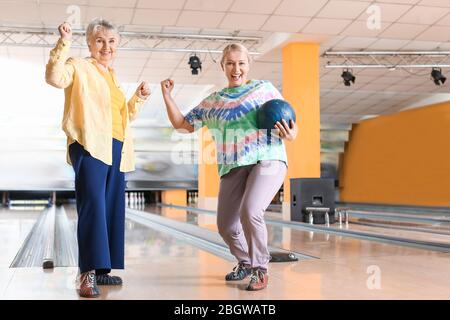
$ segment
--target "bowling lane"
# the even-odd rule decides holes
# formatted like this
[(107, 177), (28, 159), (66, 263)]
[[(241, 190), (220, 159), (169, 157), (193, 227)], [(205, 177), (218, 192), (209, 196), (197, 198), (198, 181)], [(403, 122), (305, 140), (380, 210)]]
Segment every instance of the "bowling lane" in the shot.
[[(450, 255), (406, 247), (315, 232), (296, 230), (286, 227), (268, 226), (269, 245), (316, 256), (321, 258), (287, 263), (270, 263), (271, 278), (276, 280), (271, 282), (270, 297), (262, 295), (261, 299), (269, 298), (282, 299), (316, 299), (325, 298), (330, 299), (351, 298), (374, 299), (388, 297), (394, 299), (420, 297), (414, 290), (414, 286), (418, 285), (429, 289), (430, 294), (421, 294), (420, 299), (448, 296), (446, 288), (450, 281), (438, 281), (439, 275), (443, 273), (450, 262)], [(169, 277), (174, 267), (171, 263), (181, 266), (191, 280), (182, 286), (197, 290), (215, 287), (211, 292), (211, 299), (227, 298), (230, 294), (232, 298), (246, 299), (253, 298), (244, 292), (245, 281), (237, 286), (241, 294), (221, 290), (223, 275), (231, 270), (233, 264), (218, 257), (189, 245), (163, 232), (147, 231), (152, 229), (127, 220), (126, 239), (126, 252), (127, 270), (122, 273), (133, 281), (136, 272), (161, 274), (162, 278)], [(145, 212), (155, 212), (164, 217), (216, 231), (215, 215), (194, 213), (172, 208), (146, 207)], [(381, 268), (385, 280), (382, 291), (368, 290), (366, 285), (369, 269), (372, 265)], [(156, 277), (156, 286), (170, 285)], [(345, 292), (340, 291), (342, 287), (351, 287)], [(148, 293), (137, 294), (137, 300)], [(423, 274), (423, 268), (427, 268), (431, 272)], [(161, 245), (165, 250), (154, 244), (163, 241)], [(175, 296), (187, 294), (179, 291)], [(148, 273), (145, 278), (152, 279)], [(167, 240), (175, 244), (168, 245)], [(152, 233), (155, 240), (150, 240)], [(274, 292), (279, 289), (279, 296)], [(195, 274), (198, 267), (199, 275)], [(350, 282), (357, 285), (349, 286)], [(226, 284), (227, 288), (232, 285)]]
[(30, 231), (42, 211), (40, 210), (12, 210), (5, 208), (0, 208), (0, 246), (1, 250), (0, 259), (0, 268), (8, 267)]
[[(188, 244), (184, 241), (169, 234), (126, 220), (126, 235), (125, 270), (115, 270), (114, 273), (122, 277), (125, 285), (119, 288), (109, 287), (102, 287), (102, 294), (100, 299), (257, 299), (299, 299), (304, 296), (295, 285), (274, 281), (274, 290), (255, 294), (244, 290), (247, 281), (227, 285), (222, 277), (230, 271), (234, 264)], [(4, 273), (8, 276), (3, 283), (0, 292), (0, 299), (79, 299), (75, 289), (75, 280), (78, 268), (58, 268), (48, 271), (38, 268), (19, 268), (9, 269), (8, 265), (14, 257), (12, 253), (9, 260), (4, 258), (7, 263), (0, 268), (0, 274)], [(17, 227), (8, 222), (17, 219), (16, 214), (8, 212), (3, 215), (2, 226), (5, 236), (3, 240), (10, 245), (8, 251), (13, 252), (19, 249), (21, 242), (32, 227), (34, 221), (30, 221), (28, 228), (22, 228), (22, 237), (17, 236)], [(67, 216), (76, 217), (74, 206), (66, 206)], [(281, 273), (289, 271), (284, 264), (277, 267)]]
[[(358, 214), (350, 213), (349, 216), (350, 227), (352, 228), (358, 225), (370, 227), (378, 228), (386, 228), (387, 230), (412, 231), (427, 233), (432, 235), (435, 234), (440, 234), (450, 236), (450, 221), (448, 216), (433, 216), (434, 219), (443, 219), (443, 222), (433, 222), (431, 218), (427, 222), (414, 219), (419, 216), (426, 219), (430, 215), (407, 215), (399, 213), (388, 214), (369, 212), (366, 213), (358, 212)], [(281, 216), (280, 212), (266, 211), (266, 218), (280, 220)], [(411, 221), (405, 221), (405, 218), (412, 218)]]
[[(431, 241), (439, 243), (448, 244), (450, 243), (450, 224), (446, 223), (407, 223), (403, 221), (385, 220), (374, 218), (375, 213), (370, 213), (371, 217), (355, 217), (350, 214), (348, 224), (343, 223), (342, 225), (337, 223), (330, 225), (330, 227), (339, 230), (350, 230), (373, 233), (389, 236), (393, 236), (411, 240), (418, 240)], [(281, 212), (266, 211), (266, 216), (268, 219), (281, 221)], [(397, 214), (400, 216), (406, 216), (403, 214)], [(441, 217), (446, 219), (449, 217), (443, 216)], [(439, 216), (434, 217), (439, 218)]]
[(417, 240), (430, 241), (438, 243), (446, 244), (450, 244), (450, 233), (444, 233), (444, 231), (440, 231), (440, 233), (434, 233), (429, 230), (408, 229), (404, 228), (397, 228), (394, 226), (386, 225), (380, 226), (369, 224), (355, 223), (351, 223), (347, 225), (343, 224), (342, 228), (337, 225), (332, 225), (331, 227), (339, 229), (345, 229), (380, 234), (388, 236), (394, 236), (406, 239)]
[[(376, 243), (354, 239), (314, 234), (312, 240), (309, 233), (287, 228), (281, 231), (269, 227), (272, 243), (282, 242), (302, 252), (308, 251), (325, 256), (325, 258), (286, 263), (271, 263), (269, 289), (258, 292), (248, 292), (244, 290), (247, 281), (235, 283), (226, 283), (223, 279), (224, 275), (231, 270), (233, 264), (223, 259), (195, 247), (167, 233), (126, 220), (126, 269), (114, 271), (124, 279), (124, 286), (119, 288), (103, 287), (100, 299), (237, 299), (241, 300), (254, 299), (429, 299), (448, 298), (449, 280), (442, 277), (448, 269), (450, 255)], [(45, 272), (40, 268), (28, 268), (8, 269), (2, 266), (0, 273), (9, 272), (9, 277), (1, 287), (0, 299), (79, 299), (75, 289), (75, 278), (78, 268), (58, 268)], [(382, 286), (378, 291), (367, 288), (368, 267), (378, 267), (382, 273)], [(192, 215), (189, 222), (199, 221), (199, 225), (208, 228), (212, 228), (211, 217), (206, 220)], [(75, 216), (75, 207), (66, 207), (66, 211), (69, 216)], [(182, 217), (178, 212), (178, 219), (188, 219)], [(13, 224), (3, 223), (6, 227)], [(13, 220), (16, 215), (9, 215)], [(14, 231), (7, 231), (11, 236)], [(278, 238), (272, 235), (278, 233)], [(425, 267), (428, 272), (423, 272)]]
[[(376, 298), (377, 294), (365, 287), (370, 268), (380, 269), (385, 280), (382, 291), (384, 298), (388, 296), (394, 299), (416, 296), (421, 299), (425, 299), (433, 297), (448, 297), (446, 286), (450, 285), (450, 279), (442, 279), (450, 262), (450, 254), (378, 242), (309, 231), (296, 230), (292, 228), (268, 225), (269, 245), (318, 257), (321, 259), (308, 260), (297, 263), (271, 263), (271, 272), (284, 279), (278, 272), (279, 265), (284, 266), (291, 272), (289, 280), (301, 286), (310, 283), (312, 292), (318, 293), (332, 299), (339, 297), (351, 299), (354, 294), (364, 299), (366, 297)], [(145, 211), (152, 212), (179, 221), (183, 221), (212, 230), (216, 230), (214, 215), (194, 213), (172, 208), (163, 208), (147, 207)], [(344, 293), (339, 288), (348, 288), (349, 281), (357, 284)], [(416, 286), (428, 289), (418, 295)], [(317, 289), (317, 281), (323, 281), (324, 288)], [(310, 297), (315, 295), (311, 293)]]
[[(450, 236), (446, 235), (414, 230), (409, 230), (385, 227), (381, 227), (355, 224), (344, 224), (340, 225), (337, 223), (330, 225), (329, 229), (334, 231), (347, 230), (394, 237), (414, 241), (418, 240), (435, 242), (447, 245), (450, 243)], [(157, 213), (176, 220), (190, 222), (211, 230), (217, 230), (215, 223), (215, 213), (209, 212), (187, 211), (179, 208), (165, 207), (149, 207), (145, 211)], [(319, 232), (299, 230), (294, 227), (287, 226), (277, 226), (282, 222), (280, 213), (267, 212), (266, 219), (268, 222), (268, 230), (274, 242), (269, 244), (273, 246), (282, 246), (286, 249), (287, 244), (283, 238), (283, 234), (289, 234), (291, 229), (299, 232), (308, 234), (308, 237), (318, 237), (322, 234), (326, 237), (330, 238), (330, 235)], [(322, 224), (322, 229), (328, 230)], [(305, 226), (309, 226), (307, 223)], [(310, 254), (310, 252), (304, 252)], [(311, 254), (315, 256), (317, 254)]]
[[(126, 284), (121, 288), (105, 287), (102, 299), (185, 299), (189, 300), (202, 299), (245, 299), (301, 299), (306, 297), (305, 292), (298, 290), (298, 284), (274, 280), (271, 286), (272, 290), (255, 293), (251, 293), (244, 290), (248, 280), (235, 283), (226, 283), (223, 276), (230, 271), (235, 264), (188, 244), (184, 240), (162, 231), (145, 226), (127, 219), (125, 232), (126, 238), (125, 254), (126, 264), (126, 270), (116, 270), (115, 274), (120, 275)], [(290, 274), (290, 270), (296, 263), (278, 264), (271, 275), (275, 279), (281, 279)], [(200, 219), (200, 223), (205, 226), (210, 227), (210, 222), (216, 224), (211, 219), (205, 220)], [(65, 206), (68, 215), (76, 209)], [(186, 222), (194, 223), (194, 216), (191, 215)]]
[(0, 208), (0, 248), (1, 252), (0, 257), (0, 298), (1, 298), (12, 278), (15, 270), (9, 268), (10, 265), (21, 246), (37, 219), (41, 211), (19, 210), (10, 210), (6, 208)]

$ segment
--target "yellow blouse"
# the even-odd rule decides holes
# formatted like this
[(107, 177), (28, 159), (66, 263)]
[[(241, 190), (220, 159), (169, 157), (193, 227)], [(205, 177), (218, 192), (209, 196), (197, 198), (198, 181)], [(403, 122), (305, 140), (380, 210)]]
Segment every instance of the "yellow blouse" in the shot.
[(111, 73), (110, 72), (100, 71), (103, 76), (107, 82), (110, 89), (111, 100), (112, 122), (112, 132), (113, 138), (123, 142), (124, 140), (124, 125), (123, 120), (124, 110), (126, 102), (125, 96), (118, 86), (115, 83)]
[[(99, 72), (96, 60), (92, 58), (67, 58), (71, 42), (67, 40), (60, 39), (54, 49), (50, 53), (50, 57), (46, 69), (46, 82), (57, 88), (64, 88), (65, 94), (65, 101), (62, 127), (67, 136), (67, 144), (69, 145), (75, 141), (79, 142), (92, 156), (108, 165), (112, 164), (112, 137), (113, 127), (112, 122), (111, 97), (109, 87)], [(124, 139), (120, 167), (120, 171), (125, 172), (133, 171), (135, 167), (134, 158), (134, 149), (132, 131), (130, 127), (130, 121), (134, 120), (145, 101), (135, 94), (126, 104), (124, 110)], [(109, 69), (115, 83), (117, 83), (113, 69)], [(70, 158), (67, 151), (67, 162), (71, 164)]]

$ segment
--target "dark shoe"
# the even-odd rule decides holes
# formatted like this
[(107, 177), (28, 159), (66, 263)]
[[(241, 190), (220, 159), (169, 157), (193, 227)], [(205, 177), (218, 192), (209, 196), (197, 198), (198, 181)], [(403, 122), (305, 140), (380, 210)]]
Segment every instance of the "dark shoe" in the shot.
[(120, 277), (116, 276), (111, 276), (107, 274), (104, 274), (100, 275), (96, 275), (96, 281), (98, 285), (122, 285), (122, 280)]
[(79, 294), (81, 297), (90, 298), (95, 298), (99, 296), (100, 295), (100, 291), (98, 287), (97, 286), (95, 272), (93, 271), (87, 271), (89, 272), (82, 273), (80, 276), (80, 285)]
[(268, 281), (268, 274), (264, 272), (259, 269), (255, 269), (257, 270), (254, 270), (251, 277), (250, 282), (246, 289), (246, 290), (251, 291), (255, 291), (263, 289), (267, 287)]
[(225, 280), (228, 281), (236, 281), (245, 279), (250, 273), (251, 275), (251, 268), (247, 267), (242, 263), (238, 263), (233, 269), (233, 271), (229, 273), (225, 276)]

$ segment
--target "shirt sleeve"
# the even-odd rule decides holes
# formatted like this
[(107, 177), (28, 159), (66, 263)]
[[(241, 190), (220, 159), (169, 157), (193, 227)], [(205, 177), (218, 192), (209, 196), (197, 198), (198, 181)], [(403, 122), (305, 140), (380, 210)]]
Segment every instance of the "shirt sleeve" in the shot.
[(51, 85), (58, 88), (66, 88), (72, 84), (74, 72), (75, 72), (74, 66), (72, 64), (72, 59), (67, 58), (70, 48), (71, 42), (67, 40), (59, 39), (55, 48), (51, 50), (49, 60), (46, 66), (46, 82)]
[(132, 121), (136, 119), (137, 115), (143, 106), (145, 104), (146, 100), (141, 98), (135, 94), (134, 94), (127, 103), (128, 107), (129, 117), (130, 121)]
[(195, 127), (195, 125), (198, 125), (198, 122), (203, 122), (199, 106), (198, 106), (194, 108), (185, 115), (185, 120), (191, 125)]
[(284, 98), (277, 88), (269, 81), (266, 81), (266, 85), (268, 94), (269, 100), (276, 99), (280, 99), (284, 100)]
[(205, 99), (198, 105), (187, 113), (184, 117), (187, 122), (192, 126), (193, 126), (195, 130), (199, 129), (205, 125), (205, 111), (204, 104), (208, 104), (212, 103), (210, 102), (214, 97), (213, 98), (214, 93), (205, 98)]

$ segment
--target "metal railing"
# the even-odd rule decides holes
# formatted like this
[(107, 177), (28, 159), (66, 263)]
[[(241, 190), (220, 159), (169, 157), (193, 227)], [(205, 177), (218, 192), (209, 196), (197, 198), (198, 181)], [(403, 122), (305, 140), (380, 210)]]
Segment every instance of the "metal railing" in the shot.
[(63, 207), (58, 208), (52, 206), (45, 209), (40, 215), (38, 219), (26, 238), (11, 264), (10, 268), (29, 267), (41, 267), (45, 269), (49, 269), (60, 266), (77, 266), (77, 245), (76, 241), (75, 230), (70, 224)]

